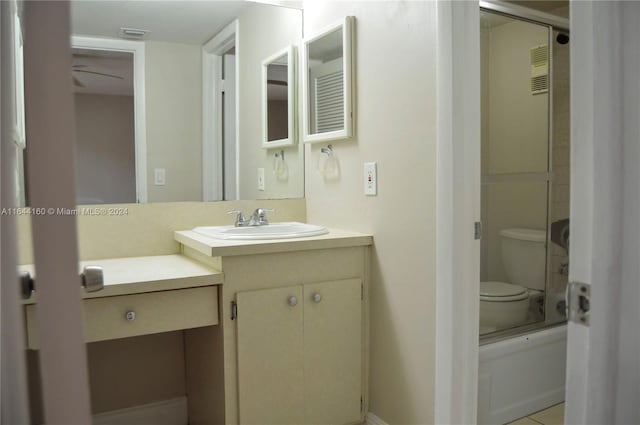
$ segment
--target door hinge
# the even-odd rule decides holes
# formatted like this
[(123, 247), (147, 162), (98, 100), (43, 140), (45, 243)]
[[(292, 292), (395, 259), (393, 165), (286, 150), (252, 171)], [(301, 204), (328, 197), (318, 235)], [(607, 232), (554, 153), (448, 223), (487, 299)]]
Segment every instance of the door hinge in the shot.
[(479, 240), (482, 238), (483, 234), (483, 227), (481, 222), (479, 221), (478, 221), (474, 223), (474, 238), (475, 240)]
[(363, 398), (361, 395), (360, 402), (360, 412), (363, 413), (364, 411), (364, 403)]
[(219, 84), (220, 92), (223, 93), (224, 93), (226, 88), (225, 83), (226, 80), (222, 79), (220, 81), (219, 79)]
[(590, 286), (591, 285), (579, 282), (571, 282), (567, 285), (566, 294), (566, 301), (567, 317), (569, 321), (586, 326), (589, 326), (590, 318)]
[(236, 320), (238, 315), (238, 310), (236, 301), (231, 301), (231, 320)]
[(361, 284), (361, 300), (364, 300), (364, 286), (365, 285)]

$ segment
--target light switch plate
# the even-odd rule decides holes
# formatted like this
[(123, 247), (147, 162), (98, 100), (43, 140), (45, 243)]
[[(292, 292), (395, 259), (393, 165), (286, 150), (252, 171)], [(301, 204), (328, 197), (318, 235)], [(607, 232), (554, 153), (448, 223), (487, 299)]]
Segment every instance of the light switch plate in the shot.
[(372, 196), (377, 195), (377, 167), (376, 162), (364, 162), (364, 191), (365, 195)]
[(265, 169), (263, 168), (258, 168), (257, 170), (258, 184), (258, 190), (260, 191), (264, 191), (265, 189)]
[(154, 171), (154, 185), (158, 186), (162, 186), (166, 185), (166, 169), (162, 168), (155, 168)]

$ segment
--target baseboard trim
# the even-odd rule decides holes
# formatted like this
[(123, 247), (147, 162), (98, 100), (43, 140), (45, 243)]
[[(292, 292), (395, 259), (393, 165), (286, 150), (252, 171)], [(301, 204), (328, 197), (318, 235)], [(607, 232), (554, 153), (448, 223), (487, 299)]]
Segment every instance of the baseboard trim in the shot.
[(368, 425), (389, 425), (384, 421), (378, 417), (374, 414), (370, 412), (368, 412), (366, 416), (366, 420), (365, 424)]
[(187, 398), (184, 396), (178, 398), (115, 410), (101, 413), (93, 415), (93, 425), (124, 425), (143, 424), (166, 425), (188, 425), (188, 417)]

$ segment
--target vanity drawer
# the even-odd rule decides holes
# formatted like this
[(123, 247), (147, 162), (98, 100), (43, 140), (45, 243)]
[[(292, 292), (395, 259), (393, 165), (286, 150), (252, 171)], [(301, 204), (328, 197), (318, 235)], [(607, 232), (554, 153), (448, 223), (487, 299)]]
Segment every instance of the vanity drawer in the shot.
[[(218, 324), (218, 299), (216, 286), (204, 287), (145, 293), (140, 294), (87, 299), (83, 300), (85, 322), (84, 331), (86, 342), (92, 342), (186, 329)], [(35, 311), (38, 304), (26, 306), (27, 336), (28, 348), (35, 349), (39, 348)]]

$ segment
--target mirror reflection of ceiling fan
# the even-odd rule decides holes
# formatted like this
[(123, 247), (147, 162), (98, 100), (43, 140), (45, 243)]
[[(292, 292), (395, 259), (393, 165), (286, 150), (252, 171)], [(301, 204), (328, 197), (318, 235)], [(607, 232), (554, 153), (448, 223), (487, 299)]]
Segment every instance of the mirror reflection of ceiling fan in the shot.
[[(96, 75), (108, 78), (120, 79), (121, 80), (125, 78), (122, 76), (94, 70), (84, 69), (90, 67), (90, 65), (82, 64), (72, 64), (72, 73), (85, 73), (89, 74)], [(84, 88), (87, 86), (81, 82), (75, 75), (72, 75), (74, 86)]]

